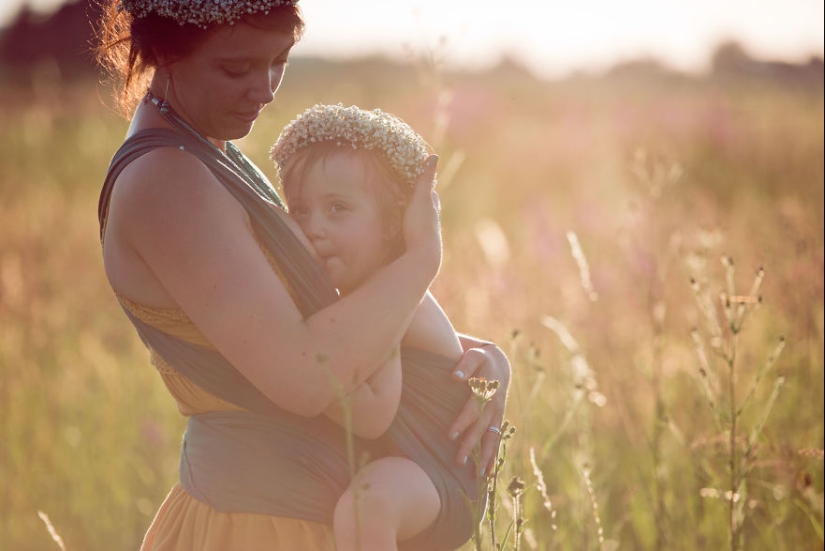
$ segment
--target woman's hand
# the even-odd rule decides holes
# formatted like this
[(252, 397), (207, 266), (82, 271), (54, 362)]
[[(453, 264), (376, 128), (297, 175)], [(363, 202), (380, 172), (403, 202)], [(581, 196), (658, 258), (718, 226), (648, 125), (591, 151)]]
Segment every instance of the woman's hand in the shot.
[(453, 440), (459, 440), (461, 444), (457, 458), (458, 464), (463, 464), (473, 458), (473, 452), (478, 446), (480, 437), (479, 475), (493, 473), (500, 440), (500, 434), (489, 429), (493, 427), (500, 429), (502, 425), (511, 373), (510, 363), (503, 351), (496, 345), (473, 340), (467, 337), (462, 337), (462, 343), (465, 347), (465, 352), (454, 371), (453, 376), (456, 380), (466, 381), (473, 377), (499, 381), (499, 388), (485, 405), (479, 419), (479, 405), (475, 395), (470, 399), (449, 430), (449, 437)]
[(424, 265), (433, 267), (433, 278), (437, 273), (441, 263), (442, 247), (438, 196), (434, 189), (436, 168), (438, 160), (437, 155), (430, 155), (425, 162), (425, 170), (419, 178), (412, 196), (405, 212), (403, 224), (403, 234), (407, 252), (419, 255)]

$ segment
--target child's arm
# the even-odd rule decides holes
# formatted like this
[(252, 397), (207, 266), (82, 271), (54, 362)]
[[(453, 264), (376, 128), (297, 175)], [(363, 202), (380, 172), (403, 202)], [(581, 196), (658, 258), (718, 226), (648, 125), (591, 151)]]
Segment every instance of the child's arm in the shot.
[[(383, 434), (390, 425), (396, 413), (400, 399), (402, 378), (400, 356), (397, 352), (391, 359), (370, 378), (342, 400), (327, 409), (325, 415), (346, 429), (346, 413), (348, 408), (353, 433), (363, 438), (376, 438)], [(419, 305), (402, 342), (403, 346), (433, 352), (457, 360), (464, 354), (461, 343), (450, 321), (433, 296), (428, 292)]]
[(373, 439), (382, 435), (389, 427), (396, 414), (400, 400), (402, 379), (400, 355), (397, 349), (395, 354), (380, 368), (346, 397), (323, 411), (326, 416), (342, 427), (347, 428), (347, 413), (350, 417), (351, 428), (354, 434), (362, 438)]
[(402, 340), (402, 346), (432, 352), (459, 361), (464, 351), (458, 336), (447, 316), (430, 292), (428, 290), (415, 312), (414, 316)]

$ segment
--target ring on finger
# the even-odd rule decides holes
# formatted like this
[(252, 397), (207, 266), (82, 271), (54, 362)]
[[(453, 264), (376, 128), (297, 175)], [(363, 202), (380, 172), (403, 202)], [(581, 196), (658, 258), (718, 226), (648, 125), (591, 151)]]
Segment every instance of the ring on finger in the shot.
[(495, 426), (491, 426), (486, 430), (492, 432), (498, 436), (501, 436), (501, 430), (499, 427)]

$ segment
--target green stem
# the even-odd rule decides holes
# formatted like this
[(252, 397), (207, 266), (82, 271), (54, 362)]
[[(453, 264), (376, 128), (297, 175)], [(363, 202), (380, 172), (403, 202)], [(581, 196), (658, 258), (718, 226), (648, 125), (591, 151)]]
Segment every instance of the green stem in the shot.
[(731, 551), (738, 551), (738, 531), (735, 502), (738, 486), (739, 486), (736, 452), (736, 440), (737, 422), (738, 414), (735, 395), (735, 365), (738, 339), (738, 335), (734, 332), (732, 338), (730, 355), (728, 359), (729, 375), (729, 403), (731, 418), (729, 441), (730, 450), (729, 455), (730, 479), (729, 513), (730, 547)]

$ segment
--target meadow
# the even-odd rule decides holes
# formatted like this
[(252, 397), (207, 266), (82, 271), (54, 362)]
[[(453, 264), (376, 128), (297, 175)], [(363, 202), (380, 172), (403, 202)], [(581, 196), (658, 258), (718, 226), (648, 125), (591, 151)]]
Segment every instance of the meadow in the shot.
[[(374, 60), (337, 64), (298, 59), (294, 62), (276, 99), (240, 146), (271, 178), (275, 176), (266, 153), (285, 123), (316, 101), (378, 107), (403, 117), (439, 151), (445, 256), (434, 292), (460, 331), (500, 343), (514, 366), (506, 418), (515, 426), (496, 484), (494, 536), (504, 550), (815, 550), (823, 547), (823, 88), (756, 79), (712, 79), (654, 75), (538, 81), (511, 65), (480, 74), (447, 73), (427, 59), (399, 67)], [(102, 269), (96, 210), (99, 186), (128, 123), (109, 108), (109, 88), (96, 82), (63, 82), (46, 66), (28, 89), (3, 88), (0, 114), (0, 550), (136, 550), (157, 507), (175, 481), (183, 421), (109, 287)], [(494, 549), (489, 522), (484, 522), (480, 549)]]

